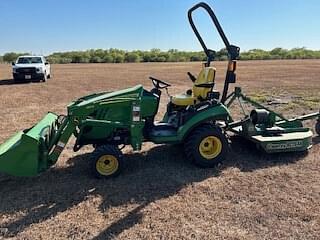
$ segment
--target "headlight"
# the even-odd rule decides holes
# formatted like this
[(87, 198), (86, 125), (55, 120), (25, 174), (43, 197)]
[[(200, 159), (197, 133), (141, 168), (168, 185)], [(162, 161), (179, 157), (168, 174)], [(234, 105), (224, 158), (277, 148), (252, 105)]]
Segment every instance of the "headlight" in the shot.
[(36, 68), (37, 73), (38, 72), (42, 72), (42, 68)]
[(14, 68), (13, 69), (13, 73), (16, 73), (16, 70), (18, 69)]

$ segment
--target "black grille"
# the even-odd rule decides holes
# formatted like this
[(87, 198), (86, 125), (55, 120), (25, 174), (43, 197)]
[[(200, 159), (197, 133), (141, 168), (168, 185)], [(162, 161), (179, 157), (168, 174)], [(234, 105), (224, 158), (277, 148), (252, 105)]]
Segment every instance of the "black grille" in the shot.
[(32, 74), (36, 73), (36, 68), (32, 67), (28, 68), (19, 68), (15, 71), (18, 73), (27, 74)]

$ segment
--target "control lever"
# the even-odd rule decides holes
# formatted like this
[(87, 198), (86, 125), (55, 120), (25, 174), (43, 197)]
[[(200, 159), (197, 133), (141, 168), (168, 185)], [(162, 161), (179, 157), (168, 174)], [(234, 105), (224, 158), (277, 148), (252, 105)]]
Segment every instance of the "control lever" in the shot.
[(192, 82), (195, 82), (197, 78), (190, 72), (187, 73)]

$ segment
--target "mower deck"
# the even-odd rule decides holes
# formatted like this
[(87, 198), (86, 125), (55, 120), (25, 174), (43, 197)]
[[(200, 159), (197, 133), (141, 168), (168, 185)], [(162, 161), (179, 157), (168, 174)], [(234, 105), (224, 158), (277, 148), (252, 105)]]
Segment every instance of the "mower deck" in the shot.
[[(306, 151), (312, 147), (312, 138), (313, 134), (311, 130), (309, 130), (298, 132), (285, 132), (273, 134), (272, 135), (268, 134), (262, 134), (250, 136), (243, 134), (242, 127), (243, 126), (239, 126), (232, 129), (235, 133), (255, 143), (257, 147), (264, 150), (265, 152), (270, 153), (289, 152), (293, 152)], [(275, 131), (285, 131), (285, 129), (278, 127), (273, 127), (270, 131), (274, 130)]]

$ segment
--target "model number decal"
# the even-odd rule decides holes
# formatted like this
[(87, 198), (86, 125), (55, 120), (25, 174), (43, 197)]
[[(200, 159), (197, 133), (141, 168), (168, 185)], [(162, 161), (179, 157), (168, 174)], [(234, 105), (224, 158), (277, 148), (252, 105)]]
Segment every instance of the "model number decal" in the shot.
[(303, 147), (303, 141), (290, 141), (292, 142), (276, 143), (271, 143), (267, 144), (266, 148), (270, 150), (275, 150), (288, 149), (292, 149), (296, 148)]

